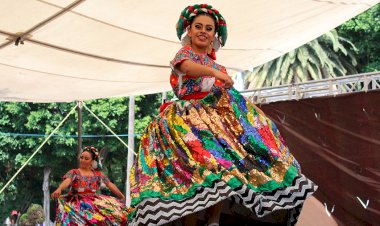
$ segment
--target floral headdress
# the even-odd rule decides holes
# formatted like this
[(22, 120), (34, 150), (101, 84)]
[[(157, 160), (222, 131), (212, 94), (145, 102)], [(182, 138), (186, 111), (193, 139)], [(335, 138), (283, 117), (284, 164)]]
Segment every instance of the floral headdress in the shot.
[(186, 7), (181, 13), (179, 20), (176, 27), (177, 33), (178, 38), (182, 41), (185, 37), (182, 37), (185, 32), (186, 32), (186, 28), (191, 24), (191, 22), (196, 15), (206, 13), (212, 16), (216, 19), (217, 25), (216, 29), (217, 35), (217, 39), (221, 46), (224, 46), (226, 42), (227, 38), (227, 31), (226, 22), (225, 20), (219, 12), (218, 10), (214, 9), (211, 5), (205, 4), (194, 4), (196, 5)]

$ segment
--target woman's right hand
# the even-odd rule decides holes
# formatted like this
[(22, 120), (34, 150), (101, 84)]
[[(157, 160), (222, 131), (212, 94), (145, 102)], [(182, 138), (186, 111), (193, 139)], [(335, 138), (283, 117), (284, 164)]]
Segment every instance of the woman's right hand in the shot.
[(58, 199), (61, 194), (61, 189), (58, 188), (58, 189), (54, 191), (51, 195), (51, 198), (54, 199)]

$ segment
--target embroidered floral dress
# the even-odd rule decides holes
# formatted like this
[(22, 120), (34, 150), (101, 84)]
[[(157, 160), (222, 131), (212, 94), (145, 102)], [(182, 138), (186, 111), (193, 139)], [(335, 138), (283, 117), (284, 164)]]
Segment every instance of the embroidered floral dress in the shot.
[(63, 181), (67, 178), (71, 178), (70, 190), (67, 196), (58, 200), (57, 213), (56, 221), (62, 225), (126, 225), (128, 210), (122, 202), (122, 201), (110, 196), (98, 194), (102, 183), (106, 184), (110, 183), (109, 179), (100, 171), (93, 171), (93, 176), (81, 176), (79, 169), (73, 169), (64, 174)]
[(185, 75), (176, 69), (176, 66), (181, 63), (185, 60), (191, 60), (196, 63), (206, 66), (214, 68), (225, 73), (226, 73), (225, 67), (216, 63), (206, 54), (198, 54), (194, 53), (190, 46), (184, 46), (176, 55), (174, 59), (171, 61), (171, 65), (172, 71), (170, 78), (170, 82), (174, 92), (179, 99), (200, 99), (204, 97), (216, 88), (222, 85), (221, 81), (215, 79), (215, 77), (209, 76), (205, 76), (197, 77)]
[(135, 209), (131, 216), (131, 225), (159, 225), (174, 221), (179, 218), (200, 211), (225, 200), (243, 207), (259, 218), (280, 211), (285, 212), (288, 225), (296, 224), (304, 200), (316, 190), (317, 186), (300, 172), (300, 166), (288, 149), (275, 124), (254, 105), (233, 88), (225, 89), (212, 77), (204, 76), (194, 77), (183, 74), (175, 67), (186, 59), (225, 72), (226, 68), (214, 62), (207, 54), (197, 54), (187, 45), (179, 51), (171, 62), (172, 70), (170, 81), (174, 92), (179, 100), (171, 103), (151, 122), (142, 136), (139, 151), (131, 172), (131, 191), (132, 205)]

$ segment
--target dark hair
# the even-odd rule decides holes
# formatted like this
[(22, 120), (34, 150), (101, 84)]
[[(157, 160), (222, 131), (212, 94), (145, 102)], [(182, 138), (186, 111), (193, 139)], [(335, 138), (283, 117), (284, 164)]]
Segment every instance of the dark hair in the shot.
[(217, 26), (218, 24), (216, 18), (214, 16), (204, 12), (196, 15), (192, 18), (190, 23), (190, 27), (192, 26), (193, 22), (195, 19), (196, 18), (202, 15), (207, 16), (213, 19), (214, 22), (215, 32), (219, 31), (218, 30), (218, 26)]

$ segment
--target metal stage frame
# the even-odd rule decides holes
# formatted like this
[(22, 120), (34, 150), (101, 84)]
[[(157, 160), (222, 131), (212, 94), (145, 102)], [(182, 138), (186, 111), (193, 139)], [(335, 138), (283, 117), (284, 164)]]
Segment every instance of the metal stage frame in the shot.
[(240, 91), (241, 94), (257, 104), (263, 104), (280, 101), (295, 100), (326, 96), (335, 96), (350, 93), (361, 92), (365, 92), (373, 90), (380, 90), (380, 72), (373, 72), (371, 73), (365, 73), (346, 76), (306, 82), (302, 83), (298, 83), (273, 87), (266, 87), (258, 89)]

